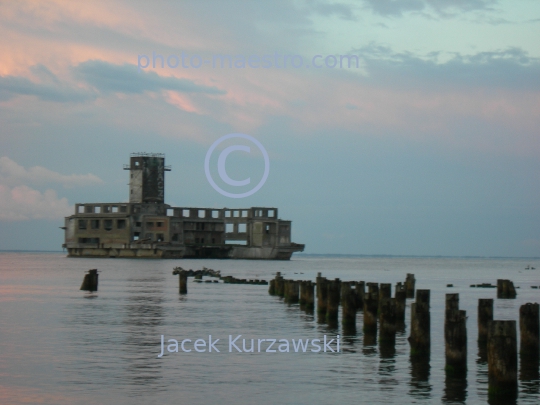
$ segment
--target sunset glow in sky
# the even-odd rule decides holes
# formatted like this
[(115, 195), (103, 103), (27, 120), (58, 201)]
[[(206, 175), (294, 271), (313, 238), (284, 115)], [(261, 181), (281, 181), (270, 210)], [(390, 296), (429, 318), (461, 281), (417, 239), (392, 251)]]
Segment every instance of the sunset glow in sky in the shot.
[[(0, 3), (0, 188), (0, 249), (61, 250), (63, 217), (72, 214), (74, 203), (127, 201), (127, 173), (122, 170), (131, 152), (162, 152), (173, 169), (166, 176), (166, 203), (179, 206), (231, 207), (278, 206), (281, 219), (293, 219), (293, 241), (306, 244), (306, 253), (421, 255), (540, 256), (540, 2), (533, 0), (497, 0), (225, 1), (142, 2), (132, 1), (76, 2), (22, 1)], [(233, 200), (220, 195), (206, 181), (203, 164), (206, 151), (215, 140), (228, 133), (246, 133), (258, 139), (270, 154), (271, 170), (264, 188), (246, 199)], [(183, 52), (211, 59), (213, 55), (300, 55), (307, 62), (315, 55), (358, 55), (359, 68), (199, 68), (137, 68), (138, 55), (179, 55)], [(244, 178), (257, 168), (256, 155), (230, 167), (236, 178)]]

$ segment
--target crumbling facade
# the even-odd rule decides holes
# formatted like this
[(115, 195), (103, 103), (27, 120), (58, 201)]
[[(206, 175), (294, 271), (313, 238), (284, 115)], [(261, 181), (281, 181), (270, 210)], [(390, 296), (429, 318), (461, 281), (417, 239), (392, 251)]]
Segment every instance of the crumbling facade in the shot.
[(144, 258), (216, 258), (289, 260), (293, 252), (304, 251), (304, 244), (291, 243), (291, 221), (278, 219), (278, 208), (256, 207), (238, 209), (222, 208), (173, 207), (164, 203), (165, 185), (165, 172), (171, 169), (165, 165), (165, 158), (163, 154), (136, 153), (131, 155), (130, 164), (123, 167), (130, 172), (129, 203), (88, 203), (75, 205), (75, 214), (65, 218), (65, 244), (69, 257), (121, 257)]

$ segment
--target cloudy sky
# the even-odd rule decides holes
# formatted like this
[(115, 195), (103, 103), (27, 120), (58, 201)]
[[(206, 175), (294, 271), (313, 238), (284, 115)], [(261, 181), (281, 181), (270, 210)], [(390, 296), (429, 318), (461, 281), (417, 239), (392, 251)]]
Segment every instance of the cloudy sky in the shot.
[[(232, 207), (276, 206), (282, 219), (293, 219), (293, 241), (306, 244), (307, 253), (481, 256), (540, 256), (540, 3), (536, 0), (484, 0), (226, 1), (140, 2), (130, 1), (77, 2), (20, 0), (0, 3), (0, 167), (0, 249), (61, 250), (63, 217), (70, 215), (76, 202), (118, 202), (128, 200), (128, 172), (121, 170), (132, 152), (163, 152), (172, 169), (166, 176), (166, 201), (178, 206)], [(262, 143), (270, 156), (270, 174), (264, 186), (253, 196), (233, 200), (216, 192), (205, 179), (204, 155), (215, 140), (229, 133), (249, 134)], [(226, 162), (231, 179), (251, 178), (256, 183), (262, 174), (260, 154), (235, 151)], [(197, 61), (212, 61), (215, 55), (229, 55), (239, 66), (223, 67)], [(241, 61), (271, 55), (271, 67), (252, 67)], [(331, 67), (342, 55), (357, 55), (359, 65)], [(302, 66), (281, 66), (285, 55), (295, 56)], [(184, 67), (173, 65), (184, 56)], [(314, 55), (322, 68), (312, 66)]]

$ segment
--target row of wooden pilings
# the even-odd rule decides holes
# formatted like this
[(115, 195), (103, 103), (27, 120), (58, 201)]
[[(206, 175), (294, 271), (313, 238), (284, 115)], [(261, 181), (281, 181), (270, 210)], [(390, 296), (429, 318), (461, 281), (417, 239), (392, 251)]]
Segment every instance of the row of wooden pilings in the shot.
[[(283, 297), (286, 303), (300, 303), (300, 308), (310, 312), (315, 310), (315, 302), (319, 322), (325, 322), (334, 327), (338, 324), (339, 305), (342, 305), (342, 323), (344, 330), (356, 330), (356, 315), (358, 310), (363, 310), (363, 323), (364, 337), (376, 340), (377, 324), (379, 329), (379, 343), (393, 345), (398, 328), (404, 328), (406, 299), (417, 297), (411, 305), (410, 334), (408, 338), (411, 349), (411, 356), (420, 356), (429, 357), (431, 349), (431, 339), (430, 290), (416, 289), (414, 275), (408, 274), (405, 283), (397, 283), (394, 297), (391, 296), (391, 284), (385, 284), (357, 282), (343, 282), (338, 279), (328, 280), (318, 273), (316, 283), (309, 281), (285, 280), (278, 271), (274, 279), (270, 281), (269, 294)], [(518, 355), (516, 321), (493, 320), (493, 299), (480, 299), (478, 305), (478, 342), (480, 349), (486, 350), (488, 366), (488, 394), (500, 398), (516, 396), (518, 375), (517, 368)], [(467, 366), (467, 342), (466, 311), (459, 309), (459, 294), (446, 294), (444, 328), (446, 372), (450, 375), (466, 374)], [(529, 303), (520, 307), (519, 315), (520, 335), (520, 351), (522, 363), (533, 362), (530, 366), (538, 368), (539, 350), (539, 303)], [(510, 293), (503, 295), (509, 298), (516, 297), (512, 283), (505, 280), (500, 286)]]

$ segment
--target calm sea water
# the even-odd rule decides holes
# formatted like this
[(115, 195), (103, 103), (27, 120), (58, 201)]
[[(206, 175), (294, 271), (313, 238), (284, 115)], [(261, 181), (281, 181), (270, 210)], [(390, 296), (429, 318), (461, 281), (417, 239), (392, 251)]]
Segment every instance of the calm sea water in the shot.
[[(517, 300), (495, 300), (495, 319), (518, 319), (519, 306), (527, 302), (540, 302), (540, 290), (530, 288), (540, 284), (540, 262), (522, 259), (393, 258), (300, 256), (288, 262), (215, 260), (180, 260), (70, 259), (59, 253), (0, 253), (0, 404), (309, 404), (357, 403), (380, 404), (487, 403), (487, 365), (477, 357), (476, 307), (478, 298), (496, 298), (496, 289), (469, 288), (470, 283), (496, 282), (497, 278), (509, 278), (519, 287)], [(317, 271), (329, 278), (395, 283), (404, 280), (407, 272), (416, 274), (417, 288), (431, 289), (432, 349), (429, 363), (411, 363), (407, 339), (411, 299), (407, 303), (407, 328), (398, 334), (394, 351), (385, 351), (365, 340), (361, 328), (363, 315), (358, 314), (358, 334), (342, 337), (342, 353), (229, 353), (226, 344), (229, 335), (241, 335), (246, 338), (315, 339), (343, 333), (341, 329), (330, 329), (295, 305), (289, 306), (267, 293), (268, 286), (193, 283), (190, 277), (187, 296), (178, 296), (178, 277), (172, 275), (172, 268), (179, 265), (185, 268), (199, 269), (205, 266), (239, 278), (271, 279), (277, 270), (287, 278), (315, 280)], [(443, 316), (445, 293), (460, 293), (460, 306), (468, 314), (468, 372), (465, 379), (446, 380), (444, 368)], [(221, 338), (222, 353), (171, 353), (159, 358), (161, 334), (173, 339)], [(540, 380), (520, 381), (519, 404), (538, 404)], [(99, 290), (96, 294), (79, 291), (85, 270), (96, 268), (100, 270)], [(529, 263), (538, 269), (534, 271), (524, 269)]]

